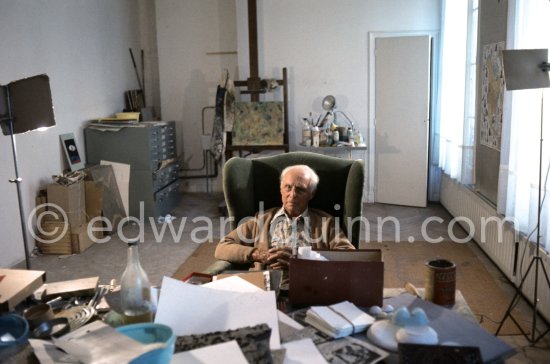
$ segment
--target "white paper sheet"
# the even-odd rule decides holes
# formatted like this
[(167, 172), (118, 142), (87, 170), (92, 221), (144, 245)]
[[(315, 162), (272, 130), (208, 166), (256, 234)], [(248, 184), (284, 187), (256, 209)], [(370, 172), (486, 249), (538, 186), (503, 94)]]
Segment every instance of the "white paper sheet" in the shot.
[(164, 343), (142, 344), (119, 332), (101, 321), (95, 321), (56, 339), (52, 339), (55, 345), (83, 363), (103, 364), (118, 363), (126, 363), (146, 352), (156, 349), (165, 347)]
[(228, 342), (212, 345), (197, 349), (178, 353), (173, 356), (171, 364), (216, 364), (220, 363), (229, 364), (249, 364), (236, 341), (230, 341)]
[(305, 327), (299, 323), (286, 314), (279, 310), (277, 311), (279, 321), (297, 330), (301, 330)]
[(228, 291), (188, 284), (165, 276), (162, 281), (161, 292), (155, 322), (162, 323), (171, 327), (177, 336), (196, 334), (202, 334), (217, 331), (225, 331), (265, 323), (271, 328), (270, 349), (280, 349), (280, 341), (275, 292), (271, 291), (245, 292)]
[(312, 364), (327, 363), (313, 342), (310, 338), (288, 342), (283, 344), (282, 347), (286, 349), (285, 358), (282, 364), (303, 364), (310, 363)]
[(237, 276), (233, 276), (222, 279), (213, 281), (202, 285), (204, 287), (220, 290), (226, 291), (241, 292), (263, 292), (263, 290), (255, 285)]
[(29, 342), (32, 347), (34, 353), (38, 360), (42, 364), (53, 364), (62, 363), (67, 364), (71, 363), (76, 364), (82, 363), (77, 359), (72, 357), (68, 354), (64, 352), (55, 345), (49, 341), (38, 339), (29, 339)]
[[(244, 292), (262, 292), (263, 290), (255, 285), (237, 276), (233, 276), (235, 277), (230, 277), (204, 284), (201, 286), (216, 289), (229, 291)], [(298, 330), (305, 328), (303, 326), (281, 311), (277, 309), (278, 320)]]

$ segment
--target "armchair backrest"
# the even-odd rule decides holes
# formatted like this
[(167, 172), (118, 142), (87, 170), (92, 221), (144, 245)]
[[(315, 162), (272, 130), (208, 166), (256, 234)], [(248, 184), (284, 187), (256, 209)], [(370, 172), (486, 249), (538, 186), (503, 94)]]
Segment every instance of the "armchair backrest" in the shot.
[(318, 175), (320, 180), (314, 197), (310, 202), (308, 206), (322, 210), (339, 218), (342, 229), (348, 233), (348, 218), (357, 220), (352, 225), (351, 232), (347, 237), (358, 248), (361, 223), (357, 218), (361, 218), (364, 177), (364, 164), (362, 160), (349, 160), (308, 152), (291, 152), (272, 156), (249, 159), (234, 157), (227, 161), (223, 170), (223, 188), (229, 216), (233, 218), (231, 225), (232, 229), (236, 228), (240, 221), (244, 218), (252, 216), (260, 209), (260, 203), (263, 203), (263, 209), (281, 206), (280, 183), (280, 175), (283, 169), (291, 165), (304, 164), (312, 168)]

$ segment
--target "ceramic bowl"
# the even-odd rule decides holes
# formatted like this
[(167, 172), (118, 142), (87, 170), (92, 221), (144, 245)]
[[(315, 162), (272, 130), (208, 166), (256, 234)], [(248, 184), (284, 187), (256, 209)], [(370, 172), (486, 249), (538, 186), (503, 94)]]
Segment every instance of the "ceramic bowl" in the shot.
[(0, 362), (21, 350), (27, 345), (29, 332), (29, 326), (26, 320), (20, 315), (8, 313), (0, 316)]
[(115, 329), (119, 332), (131, 338), (144, 344), (148, 344), (161, 342), (166, 344), (166, 348), (152, 350), (131, 361), (131, 364), (146, 364), (150, 363), (161, 364), (167, 364), (171, 362), (175, 347), (175, 335), (170, 327), (162, 324), (150, 323), (141, 323), (122, 326)]

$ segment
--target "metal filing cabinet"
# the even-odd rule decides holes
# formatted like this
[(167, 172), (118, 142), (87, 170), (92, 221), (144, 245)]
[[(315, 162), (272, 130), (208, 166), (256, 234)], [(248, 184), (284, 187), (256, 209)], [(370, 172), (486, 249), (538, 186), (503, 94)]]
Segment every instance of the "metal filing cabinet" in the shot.
[(129, 201), (129, 215), (140, 219), (140, 203), (143, 203), (143, 217), (157, 217), (168, 213), (178, 205), (181, 197), (179, 190), (178, 166), (175, 162), (177, 156), (175, 128), (175, 122), (145, 122), (121, 128), (112, 128), (108, 131), (100, 130), (91, 125), (84, 130), (87, 162), (92, 165), (99, 164), (101, 160), (130, 164)]

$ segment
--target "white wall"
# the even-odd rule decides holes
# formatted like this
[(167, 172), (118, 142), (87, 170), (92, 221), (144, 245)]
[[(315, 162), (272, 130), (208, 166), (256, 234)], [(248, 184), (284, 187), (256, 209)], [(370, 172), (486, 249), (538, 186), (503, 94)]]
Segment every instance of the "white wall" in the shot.
[[(383, 32), (438, 30), (440, 21), (440, 0), (389, 1), (385, 0), (279, 0), (275, 1), (257, 0), (259, 63), (260, 77), (281, 79), (283, 67), (287, 67), (289, 74), (289, 116), (291, 149), (299, 140), (294, 130), (300, 115), (307, 115), (310, 111), (321, 112), (321, 99), (328, 94), (336, 95), (339, 108), (352, 116), (366, 139), (368, 135), (368, 35), (370, 31)], [(201, 148), (199, 139), (201, 132), (201, 110), (203, 106), (214, 104), (215, 91), (223, 68), (229, 68), (233, 79), (245, 80), (249, 75), (248, 30), (247, 0), (156, 0), (157, 28), (162, 107), (163, 119), (175, 119), (178, 123), (179, 147), (188, 168), (198, 167), (201, 160)], [(227, 51), (238, 50), (238, 56), (207, 56), (206, 52)], [(191, 181), (186, 184), (187, 190), (199, 190), (204, 187), (205, 181)], [(282, 99), (279, 91), (265, 99)]]
[[(0, 0), (0, 84), (4, 85), (17, 79), (44, 73), (49, 75), (57, 126), (44, 132), (33, 132), (16, 136), (25, 213), (26, 217), (34, 207), (34, 198), (38, 190), (50, 182), (52, 175), (60, 174), (66, 166), (58, 135), (74, 132), (82, 157), (85, 153), (82, 129), (88, 120), (118, 112), (124, 107), (124, 90), (138, 87), (127, 48), (140, 49), (140, 35), (138, 23), (138, 8), (134, 0)], [(8, 267), (24, 259), (15, 186), (7, 181), (14, 176), (10, 137), (1, 135), (0, 140), (0, 205), (3, 211), (0, 220), (0, 267)], [(31, 237), (29, 243), (31, 251), (35, 244)]]
[[(287, 67), (289, 75), (289, 122), (291, 147), (299, 142), (300, 132), (299, 117), (314, 112), (322, 112), (321, 103), (323, 97), (329, 94), (336, 96), (338, 108), (350, 114), (366, 139), (368, 135), (368, 34), (374, 32), (438, 31), (440, 27), (440, 0), (430, 0), (391, 1), (385, 0), (348, 0), (335, 2), (331, 0), (257, 0), (258, 26), (259, 70), (261, 77), (280, 77), (282, 67)], [(247, 0), (236, 0), (239, 47), (239, 68), (242, 80), (247, 78), (249, 70), (247, 12)]]
[[(232, 78), (236, 76), (237, 55), (208, 55), (206, 53), (236, 51), (235, 2), (228, 0), (156, 0), (156, 14), (162, 113), (163, 120), (175, 120), (177, 127), (177, 141), (183, 169), (197, 169), (201, 167), (203, 158), (200, 138), (202, 134), (202, 107), (214, 105), (217, 86), (220, 82), (223, 69), (228, 69)], [(204, 190), (207, 182), (203, 179), (184, 180), (185, 189), (192, 191)], [(213, 113), (208, 112), (205, 132), (209, 134), (212, 128)], [(186, 174), (204, 174), (206, 171), (191, 171)], [(220, 179), (218, 177), (215, 188), (220, 191)]]
[[(202, 148), (200, 143), (202, 107), (213, 104), (222, 69), (227, 68), (234, 79), (246, 79), (248, 75), (247, 0), (70, 0), (0, 0), (0, 84), (46, 72), (50, 77), (57, 126), (45, 132), (35, 132), (17, 136), (25, 215), (33, 209), (36, 192), (50, 181), (51, 175), (58, 174), (66, 167), (58, 135), (69, 132), (75, 133), (82, 155), (84, 151), (82, 128), (89, 120), (122, 110), (124, 90), (138, 88), (128, 51), (131, 46), (138, 55), (140, 48), (144, 48), (146, 57), (146, 96), (159, 113), (159, 102), (163, 120), (178, 120), (178, 145), (188, 168), (200, 167)], [(374, 31), (438, 30), (439, 26), (439, 0), (348, 0), (337, 2), (330, 0), (258, 0), (258, 32), (260, 76), (280, 78), (282, 66), (289, 69), (289, 107), (291, 130), (291, 144), (297, 142), (293, 130), (299, 115), (320, 110), (320, 100), (327, 94), (335, 94), (339, 107), (350, 113), (366, 135), (368, 91), (367, 69), (368, 63), (368, 32)], [(23, 260), (23, 253), (15, 186), (7, 182), (14, 175), (9, 138), (0, 135), (0, 205), (4, 211), (0, 220), (0, 266), (10, 266)], [(186, 188), (199, 191), (206, 183), (202, 180), (189, 180)], [(236, 51), (238, 55), (206, 55), (206, 52)], [(160, 98), (158, 88), (159, 78), (161, 83)]]

